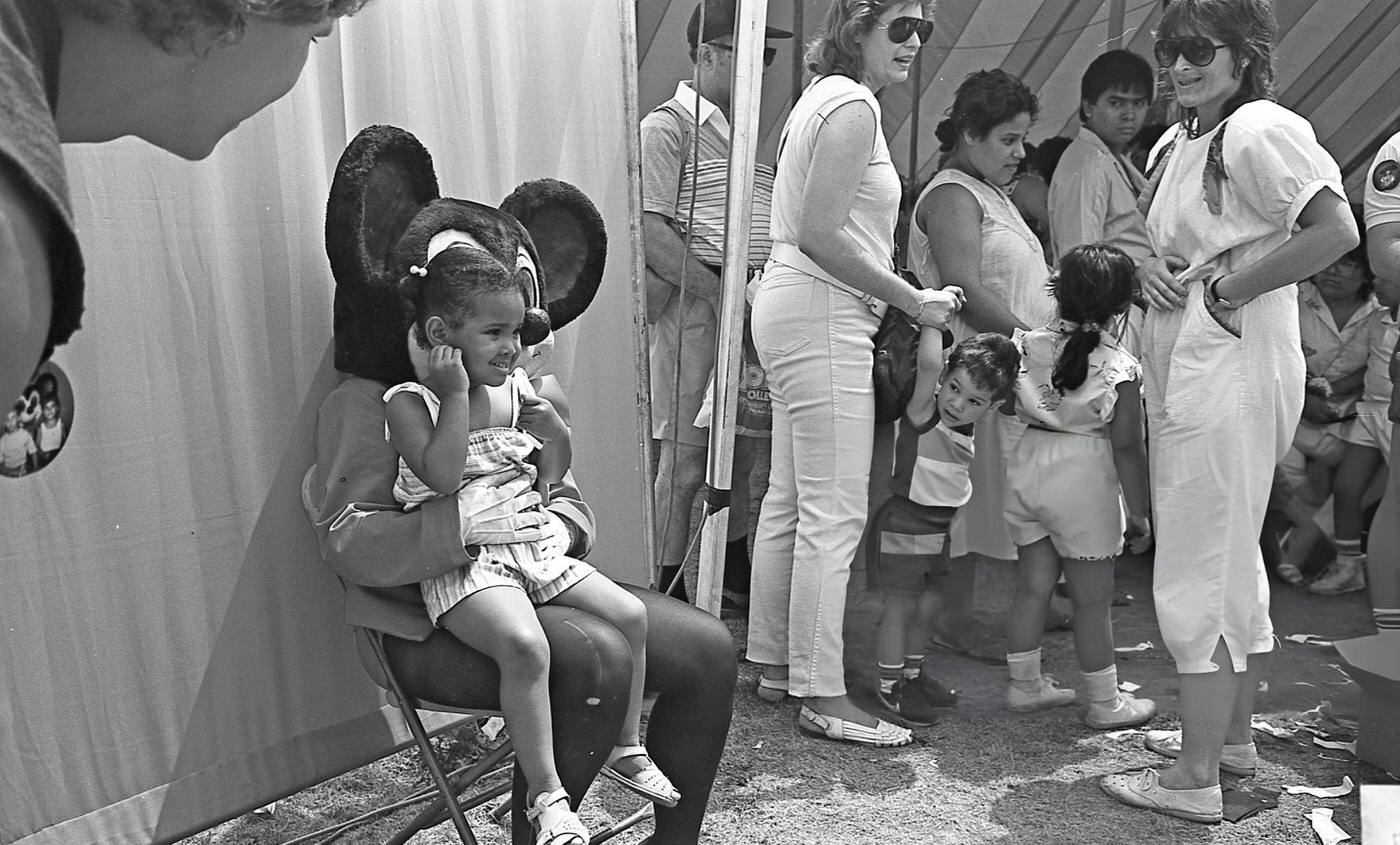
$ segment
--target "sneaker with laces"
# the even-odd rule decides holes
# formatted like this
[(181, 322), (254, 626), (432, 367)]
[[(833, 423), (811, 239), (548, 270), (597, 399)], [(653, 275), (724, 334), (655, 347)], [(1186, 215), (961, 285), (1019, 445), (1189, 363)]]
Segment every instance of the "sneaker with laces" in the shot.
[[(1221, 771), (1243, 777), (1253, 777), (1256, 771), (1258, 760), (1256, 745), (1252, 742), (1245, 744), (1224, 744), (1219, 767)], [(1181, 752), (1182, 738), (1182, 730), (1153, 730), (1147, 732), (1144, 741), (1145, 749), (1169, 758), (1178, 758)]]
[(956, 707), (959, 701), (959, 695), (957, 691), (946, 687), (934, 678), (922, 674), (904, 682), (904, 695), (909, 696), (915, 696), (924, 701), (934, 708), (951, 708)]
[(1329, 565), (1318, 578), (1308, 586), (1308, 592), (1319, 595), (1334, 596), (1366, 589), (1365, 568), (1361, 562), (1338, 560)]
[(916, 693), (911, 696), (907, 681), (901, 680), (896, 682), (892, 690), (888, 693), (877, 689), (877, 698), (885, 709), (909, 725), (922, 727), (935, 724), (940, 719), (933, 706)]
[(1074, 702), (1076, 695), (1074, 690), (1060, 688), (1050, 676), (1043, 676), (1028, 689), (1019, 682), (1013, 680), (1008, 686), (1006, 696), (1007, 707), (1014, 712), (1030, 712), (1068, 705)]
[(1134, 697), (1130, 694), (1119, 692), (1112, 702), (1090, 702), (1083, 720), (1091, 727), (1102, 730), (1136, 726), (1146, 723), (1156, 714), (1156, 705), (1152, 699)]

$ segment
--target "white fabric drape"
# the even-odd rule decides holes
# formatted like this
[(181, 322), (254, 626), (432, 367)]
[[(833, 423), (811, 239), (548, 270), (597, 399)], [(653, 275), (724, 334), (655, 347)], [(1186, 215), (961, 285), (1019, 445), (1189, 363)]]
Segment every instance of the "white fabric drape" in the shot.
[(599, 518), (602, 540), (591, 562), (625, 581), (644, 579), (633, 369), (625, 147), (619, 3), (537, 0), (528, 8), (486, 0), (377, 0), (318, 46), (291, 94), (232, 132), (206, 162), (188, 163), (132, 139), (67, 150), (80, 236), (88, 263), (87, 311), (81, 331), (53, 359), (72, 380), (74, 415), (69, 439), (54, 464), (22, 479), (0, 478), (5, 543), (0, 544), (0, 762), (0, 843), (167, 842), (380, 755), (406, 738), (355, 659), (336, 581), (322, 564), (299, 504), (298, 485), (309, 462), (316, 409), (336, 379), (330, 363), (332, 281), (323, 249), (324, 208), (335, 161), (354, 132), (371, 123), (392, 123), (414, 132), (434, 156), (442, 193), (495, 204), (524, 180), (551, 175), (577, 184), (599, 205), (612, 235), (607, 278), (590, 312), (562, 333), (555, 359), (572, 401), (576, 474)]

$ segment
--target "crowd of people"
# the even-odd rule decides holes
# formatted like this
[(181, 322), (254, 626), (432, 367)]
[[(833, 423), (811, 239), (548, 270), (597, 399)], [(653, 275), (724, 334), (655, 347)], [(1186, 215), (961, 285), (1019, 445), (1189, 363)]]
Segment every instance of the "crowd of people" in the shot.
[[(923, 665), (930, 639), (957, 627), (939, 613), (968, 607), (966, 570), (980, 559), (1014, 561), (1018, 580), (1006, 632), (1007, 708), (1020, 712), (1086, 701), (1085, 722), (1101, 730), (1146, 724), (1156, 703), (1119, 691), (1109, 610), (1116, 558), (1154, 548), (1153, 591), (1158, 623), (1180, 677), (1182, 729), (1147, 732), (1147, 747), (1175, 760), (1169, 767), (1104, 777), (1103, 791), (1132, 805), (1206, 823), (1221, 819), (1220, 771), (1253, 770), (1250, 711), (1272, 641), (1268, 572), (1326, 595), (1365, 588), (1367, 527), (1385, 511), (1396, 312), (1396, 151), (1382, 148), (1370, 176), (1364, 212), (1348, 203), (1338, 167), (1305, 119), (1274, 101), (1274, 12), (1268, 0), (1171, 0), (1157, 28), (1152, 62), (1127, 50), (1105, 51), (1083, 71), (1077, 135), (1029, 145), (1040, 105), (1034, 91), (1002, 68), (977, 71), (962, 81), (938, 130), (939, 168), (917, 192), (902, 186), (881, 131), (880, 89), (906, 80), (913, 57), (932, 34), (932, 3), (834, 1), (804, 56), (812, 77), (788, 115), (779, 143), (771, 207), (767, 257), (746, 286), (753, 341), (771, 399), (771, 467), (753, 538), (746, 659), (763, 667), (756, 693), (766, 701), (800, 700), (796, 727), (815, 736), (874, 746), (900, 746), (959, 699)], [(890, 310), (921, 326), (913, 395), (895, 427), (892, 463), (875, 448), (875, 339)], [(875, 638), (879, 711), (867, 712), (846, 690), (842, 629), (849, 573), (865, 537), (867, 581), (884, 603)], [(666, 245), (645, 239), (650, 281), (669, 297), (682, 280), (660, 257), (703, 236), (672, 209), (689, 162), (674, 143), (666, 172), (643, 193)], [(1064, 689), (1041, 670), (1039, 644), (1057, 592), (1068, 596), (1082, 685)], [(706, 0), (694, 13), (724, 26), (706, 31), (716, 60), (732, 57), (733, 3)], [(653, 388), (695, 384), (653, 334)], [(691, 116), (728, 112), (723, 83), (687, 95)], [(1394, 597), (1373, 595), (1377, 627), (1395, 628)], [(1322, 537), (1337, 554), (1309, 574), (1305, 553)], [(663, 573), (682, 566), (684, 541), (659, 547)], [(660, 146), (654, 111), (643, 125), (644, 161)], [(664, 451), (683, 426), (672, 416), (656, 441)], [(872, 500), (872, 475), (889, 478), (889, 498)], [(1334, 531), (1329, 537), (1317, 510), (1330, 498)], [(901, 259), (920, 283), (901, 280)], [(1147, 125), (1154, 112), (1175, 122)]]
[[(737, 480), (765, 448), (770, 468), (749, 556), (747, 497), (735, 492), (726, 557), (725, 601), (748, 612), (747, 659), (763, 667), (756, 694), (769, 701), (799, 700), (796, 728), (817, 738), (897, 748), (959, 699), (923, 665), (926, 647), (976, 559), (1015, 561), (1018, 582), (1007, 634), (1007, 707), (1018, 712), (1068, 705), (1080, 697), (1042, 672), (1039, 646), (1053, 596), (1068, 595), (1088, 724), (1104, 729), (1148, 723), (1156, 704), (1119, 691), (1109, 610), (1116, 558), (1153, 547), (1157, 623), (1179, 671), (1182, 730), (1148, 732), (1146, 747), (1176, 760), (1170, 767), (1103, 777), (1102, 789), (1122, 802), (1205, 823), (1221, 819), (1220, 771), (1252, 772), (1251, 705), (1273, 641), (1266, 560), (1283, 581), (1302, 582), (1320, 538), (1335, 549), (1309, 588), (1336, 595), (1371, 585), (1375, 626), (1400, 628), (1395, 571), (1366, 557), (1368, 519), (1393, 545), (1399, 484), (1389, 474), (1400, 257), (1400, 134), (1380, 148), (1358, 216), (1307, 120), (1274, 102), (1274, 16), (1270, 0), (1170, 0), (1155, 32), (1154, 62), (1118, 49), (1093, 60), (1082, 77), (1079, 133), (1027, 154), (1039, 99), (1015, 74), (988, 68), (963, 79), (937, 132), (943, 161), (908, 209), (908, 236), (896, 238), (905, 191), (881, 128), (880, 90), (903, 82), (934, 27), (930, 0), (834, 0), (804, 52), (811, 79), (787, 116), (774, 169), (755, 183), (756, 228), (747, 253), (751, 400), (767, 400), (738, 453)], [(686, 32), (695, 75), (642, 122), (643, 216), (657, 449), (658, 591), (615, 584), (584, 561), (596, 526), (570, 475), (571, 434), (553, 377), (525, 368), (524, 349), (546, 337), (534, 243), (517, 221), (413, 217), (385, 276), (350, 281), (406, 308), (337, 312), (337, 363), (347, 376), (322, 405), (304, 499), (327, 563), (346, 584), (347, 620), (376, 638), (412, 696), (503, 709), (517, 746), (516, 840), (581, 845), (589, 835), (573, 810), (599, 771), (658, 804), (653, 843), (697, 841), (729, 725), (736, 669), (725, 626), (665, 592), (677, 592), (707, 457), (706, 408), (721, 303), (723, 188), (734, 52), (734, 0), (701, 0)], [(58, 143), (137, 135), (193, 160), (294, 82), (311, 43), (364, 0), (177, 3), (4, 0), (0, 4), (0, 84), (10, 119), (0, 133), (0, 234), (5, 238), (1, 391), (20, 392), (39, 362), (78, 328), (83, 271)], [(879, 532), (865, 565), (885, 604), (876, 635), (880, 712), (867, 712), (846, 689), (843, 626), (851, 565), (869, 531)], [(3, 475), (25, 474), (53, 456), (66, 431), (58, 390), (38, 379), (8, 413), (0, 445)], [(918, 328), (916, 365), (888, 464), (877, 460), (873, 362), (882, 325), (902, 319)], [(871, 477), (889, 476), (894, 518), (871, 527)], [(1143, 125), (1157, 96), (1170, 96), (1175, 122), (1155, 134)], [(145, 93), (126, 110), (92, 107), (125, 86)], [(223, 87), (244, 77), (257, 96), (225, 97)], [(646, 691), (657, 695), (644, 740), (639, 719)], [(1331, 498), (1332, 537), (1317, 513)]]

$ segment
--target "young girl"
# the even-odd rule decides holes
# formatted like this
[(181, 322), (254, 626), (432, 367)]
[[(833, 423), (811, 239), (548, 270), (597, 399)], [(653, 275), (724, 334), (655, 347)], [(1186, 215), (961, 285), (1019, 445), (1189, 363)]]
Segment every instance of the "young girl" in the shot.
[(1102, 244), (1090, 244), (1066, 252), (1050, 282), (1059, 313), (1047, 327), (1014, 333), (1022, 363), (1014, 394), (1018, 416), (1029, 426), (1008, 462), (1007, 523), (1018, 554), (1018, 583), (1008, 623), (1009, 709), (1022, 712), (1070, 704), (1077, 696), (1041, 674), (1039, 645), (1048, 601), (1063, 570), (1074, 607), (1073, 627), (1076, 649), (1090, 703), (1084, 719), (1091, 727), (1104, 729), (1143, 724), (1155, 714), (1155, 702), (1118, 692), (1110, 613), (1115, 558), (1123, 548), (1124, 531), (1119, 500), (1120, 487), (1128, 509), (1129, 550), (1140, 554), (1150, 542), (1146, 455), (1142, 430), (1139, 363), (1120, 348), (1111, 331), (1132, 303), (1135, 264), (1121, 250)]
[[(413, 337), (428, 353), (424, 381), (399, 384), (386, 391), (386, 436), (401, 456), (394, 496), (409, 509), (435, 497), (452, 495), (466, 484), (497, 484), (525, 473), (542, 485), (562, 479), (571, 461), (570, 432), (550, 398), (536, 394), (524, 372), (515, 366), (522, 349), (522, 326), (529, 342), (537, 342), (549, 326), (543, 313), (526, 307), (526, 292), (533, 283), (525, 271), (511, 271), (486, 252), (459, 242), (431, 255), (426, 268), (412, 267), (399, 286), (413, 317)], [(681, 796), (640, 745), (639, 728), (645, 665), (646, 613), (643, 604), (584, 562), (567, 557), (557, 542), (479, 546), (471, 566), (421, 583), (425, 606), (436, 624), (494, 659), (499, 666), (501, 707), (515, 744), (517, 759), (529, 785), (527, 814), (540, 830), (536, 841), (548, 845), (586, 845), (589, 834), (572, 810), (552, 759), (551, 715), (548, 694), (549, 650), (533, 606), (551, 602), (579, 608), (613, 622), (632, 648), (634, 670), (628, 718), (602, 773), (663, 806), (674, 806)]]

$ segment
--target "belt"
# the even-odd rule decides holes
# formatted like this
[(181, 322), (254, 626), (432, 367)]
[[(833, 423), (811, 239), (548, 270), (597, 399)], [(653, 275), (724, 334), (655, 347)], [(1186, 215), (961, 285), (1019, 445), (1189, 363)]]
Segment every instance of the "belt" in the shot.
[(875, 297), (836, 280), (807, 256), (794, 244), (774, 240), (769, 260), (783, 265), (816, 278), (853, 295), (868, 305), (873, 305), (882, 302)]

